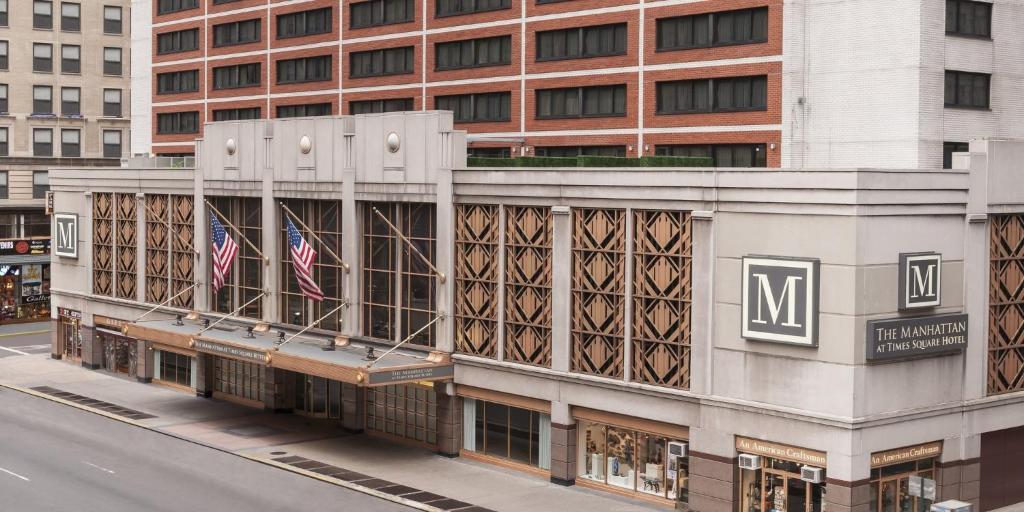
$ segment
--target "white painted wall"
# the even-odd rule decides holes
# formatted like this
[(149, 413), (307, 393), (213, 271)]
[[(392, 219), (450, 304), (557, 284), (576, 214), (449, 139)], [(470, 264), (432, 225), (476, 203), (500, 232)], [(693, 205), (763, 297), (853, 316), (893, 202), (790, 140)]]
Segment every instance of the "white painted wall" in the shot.
[(142, 154), (149, 155), (151, 151), (152, 137), (152, 39), (152, 26), (153, 0), (132, 0), (131, 17), (131, 60), (130, 64), (131, 76), (131, 123), (130, 154), (135, 155)]

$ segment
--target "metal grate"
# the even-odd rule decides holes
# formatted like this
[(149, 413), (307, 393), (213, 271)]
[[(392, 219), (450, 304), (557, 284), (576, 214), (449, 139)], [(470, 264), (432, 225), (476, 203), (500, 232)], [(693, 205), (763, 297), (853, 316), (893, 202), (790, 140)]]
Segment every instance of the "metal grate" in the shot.
[(64, 391), (47, 386), (32, 387), (32, 390), (92, 408), (102, 410), (106, 412), (131, 419), (138, 420), (154, 418), (157, 416), (130, 409), (107, 402)]

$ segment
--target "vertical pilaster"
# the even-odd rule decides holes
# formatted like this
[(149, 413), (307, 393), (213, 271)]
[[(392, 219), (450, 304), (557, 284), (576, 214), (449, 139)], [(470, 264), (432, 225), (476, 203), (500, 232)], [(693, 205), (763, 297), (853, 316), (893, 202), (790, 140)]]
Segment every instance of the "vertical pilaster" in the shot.
[(264, 410), (275, 413), (290, 413), (294, 408), (294, 389), (295, 381), (292, 373), (282, 369), (270, 367), (265, 369), (264, 380)]
[[(146, 246), (147, 234), (146, 215), (147, 211), (145, 193), (136, 193), (136, 200), (136, 300), (141, 303), (146, 303)], [(168, 298), (172, 293), (168, 287)], [(169, 232), (167, 236), (172, 236)]]
[(214, 387), (214, 365), (213, 356), (199, 353), (196, 358), (197, 363), (196, 368), (196, 395), (200, 397), (211, 398)]
[(362, 433), (365, 428), (365, 398), (366, 388), (349, 384), (342, 384), (342, 427), (347, 431), (354, 433)]
[(103, 357), (103, 345), (101, 340), (96, 336), (94, 327), (81, 324), (79, 332), (82, 339), (81, 357), (81, 366), (91, 370), (95, 370), (102, 367)]
[(635, 222), (633, 209), (627, 208), (625, 214), (625, 231), (624, 280), (625, 278), (623, 342), (623, 378), (627, 383), (633, 379), (632, 371), (633, 350), (632, 348), (634, 307), (633, 298), (635, 292), (634, 287), (634, 281)]
[(449, 394), (449, 388), (455, 387), (443, 382), (435, 382), (434, 388), (437, 399), (437, 451), (440, 455), (448, 457), (457, 457), (462, 446), (463, 408), (462, 398), (453, 393)]
[(357, 205), (354, 192), (355, 172), (354, 133), (346, 133), (343, 140), (344, 146), (344, 157), (345, 166), (342, 171), (342, 256), (350, 266), (350, 271), (346, 275), (346, 296), (350, 305), (345, 309), (344, 320), (341, 331), (343, 335), (350, 336), (356, 335), (359, 331), (359, 325), (361, 273), (362, 264)]
[(136, 378), (138, 382), (145, 383), (151, 383), (154, 377), (154, 366), (155, 362), (154, 353), (149, 342), (142, 340), (135, 340), (136, 346)]
[[(62, 358), (62, 348), (61, 343), (62, 331), (60, 322), (59, 318), (51, 318), (51, 336), (50, 334), (51, 342), (51, 358), (58, 360)], [(56, 308), (51, 306), (51, 311), (56, 315)]]
[(454, 234), (455, 230), (454, 219), (452, 170), (443, 168), (438, 170), (438, 175), (436, 191), (436, 247), (449, 250), (435, 250), (435, 263), (438, 269), (447, 277), (442, 283), (440, 279), (435, 279), (436, 289), (437, 312), (445, 316), (436, 324), (436, 347), (438, 351), (454, 352), (454, 322), (451, 316), (454, 309), (454, 256), (450, 249), (454, 247)]
[[(275, 263), (281, 262), (279, 244), (281, 239), (278, 220), (281, 214), (281, 210), (274, 197), (274, 187), (273, 169), (264, 171), (261, 201), (261, 249), (265, 257), (269, 259), (263, 266), (263, 273), (264, 279), (263, 288), (266, 294), (263, 298), (262, 320), (271, 323), (281, 322), (280, 301), (280, 265)], [(271, 138), (264, 141), (269, 145)]]
[(577, 425), (571, 413), (568, 403), (553, 401), (551, 405), (551, 458), (550, 481), (555, 484), (567, 486), (574, 485), (577, 472)]
[(736, 471), (736, 464), (729, 458), (689, 450), (689, 496), (688, 509), (703, 512), (731, 512), (733, 509), (736, 485), (735, 479)]
[(571, 263), (572, 229), (571, 209), (567, 206), (552, 206), (552, 255), (551, 259), (552, 275), (551, 307), (552, 337), (552, 354), (551, 369), (567, 373), (570, 367), (571, 349), (570, 321), (571, 309), (570, 305), (571, 277), (572, 268)]
[(691, 302), (690, 371), (690, 390), (696, 393), (711, 394), (713, 387), (712, 341), (713, 337), (713, 282), (714, 264), (713, 213), (709, 211), (693, 211), (691, 215)]
[(210, 278), (210, 240), (209, 236), (210, 222), (210, 212), (205, 203), (205, 195), (203, 175), (203, 162), (198, 153), (200, 145), (197, 141), (196, 168), (194, 172), (194, 195), (193, 199), (194, 239), (195, 248), (198, 252), (194, 274), (194, 279), (199, 284), (194, 290), (194, 304), (196, 311), (210, 311), (210, 300), (211, 291)]

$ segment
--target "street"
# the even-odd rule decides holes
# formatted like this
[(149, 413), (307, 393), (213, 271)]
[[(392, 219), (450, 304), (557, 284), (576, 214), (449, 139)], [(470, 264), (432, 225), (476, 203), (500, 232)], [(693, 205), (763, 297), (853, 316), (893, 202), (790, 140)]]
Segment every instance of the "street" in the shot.
[(289, 472), (5, 388), (0, 388), (0, 510), (7, 512), (25, 512), (66, 510), (114, 512), (204, 510), (229, 511), (339, 510), (380, 511), (410, 510), (405, 507)]
[(51, 349), (51, 339), (50, 326), (48, 322), (27, 324), (17, 324), (6, 326), (0, 332), (0, 358), (30, 354), (40, 354), (49, 353)]

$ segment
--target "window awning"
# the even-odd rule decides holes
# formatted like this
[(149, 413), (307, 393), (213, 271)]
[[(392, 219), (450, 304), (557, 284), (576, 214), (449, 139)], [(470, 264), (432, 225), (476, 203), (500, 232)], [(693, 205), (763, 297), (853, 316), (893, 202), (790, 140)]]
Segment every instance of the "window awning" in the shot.
[(381, 347), (356, 342), (333, 350), (325, 350), (329, 340), (312, 336), (299, 338), (279, 347), (277, 330), (249, 335), (243, 326), (221, 324), (203, 332), (202, 324), (186, 320), (179, 326), (176, 320), (159, 320), (127, 324), (124, 328), (125, 336), (217, 356), (239, 360), (368, 387), (423, 381), (445, 381), (454, 378), (454, 366), (449, 355), (441, 352), (395, 351), (375, 362), (366, 358), (369, 346), (382, 353)]

